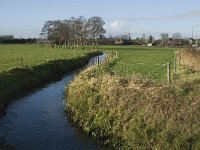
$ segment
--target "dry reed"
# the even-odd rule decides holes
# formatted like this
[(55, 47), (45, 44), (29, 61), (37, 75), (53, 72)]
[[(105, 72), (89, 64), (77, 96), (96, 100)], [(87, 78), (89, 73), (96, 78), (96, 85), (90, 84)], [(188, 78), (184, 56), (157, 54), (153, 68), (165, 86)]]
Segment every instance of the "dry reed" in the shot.
[(105, 67), (99, 68), (94, 67), (86, 70), (76, 77), (76, 78), (67, 89), (68, 111), (71, 115), (71, 119), (87, 133), (91, 135), (96, 139), (102, 141), (106, 144), (112, 145), (115, 149), (179, 149), (200, 149), (200, 91), (198, 87), (189, 82), (178, 82), (174, 85), (157, 84), (149, 80), (145, 80), (136, 76), (129, 78), (124, 78), (107, 73)]

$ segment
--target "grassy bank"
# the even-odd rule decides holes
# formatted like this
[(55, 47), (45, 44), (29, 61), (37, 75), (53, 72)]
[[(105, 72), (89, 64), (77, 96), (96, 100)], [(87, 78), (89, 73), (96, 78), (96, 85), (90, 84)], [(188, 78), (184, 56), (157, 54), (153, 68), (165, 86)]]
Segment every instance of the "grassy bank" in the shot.
[(136, 75), (132, 75), (124, 76), (116, 73), (113, 69), (120, 59), (111, 64), (98, 67), (89, 68), (78, 75), (75, 79), (69, 86), (66, 91), (67, 95), (67, 110), (72, 121), (81, 128), (89, 135), (98, 141), (111, 146), (116, 149), (152, 149), (163, 150), (174, 149), (195, 150), (200, 149), (200, 81), (199, 72), (191, 72), (186, 68), (181, 69), (178, 74), (179, 78), (170, 85), (152, 80)]
[(89, 52), (91, 52), (91, 47), (86, 48), (83, 50), (74, 49), (54, 48), (49, 48), (48, 44), (44, 47), (39, 46), (34, 44), (10, 44), (1, 45), (0, 43), (0, 72), (5, 71), (7, 71), (17, 67), (30, 66), (35, 66), (46, 63), (48, 61), (52, 60), (65, 59), (69, 59), (82, 56), (83, 55)]
[(78, 68), (80, 68), (87, 64), (89, 58), (95, 55), (99, 54), (99, 52), (94, 52), (92, 53), (86, 53), (83, 55), (78, 57), (67, 59), (60, 59), (49, 61), (45, 63), (39, 65), (27, 66), (17, 67), (13, 69), (11, 69), (7, 71), (2, 71), (0, 74), (0, 114), (3, 114), (5, 107), (9, 102), (11, 100), (27, 91), (36, 87), (40, 86), (40, 85), (52, 80), (57, 79), (66, 73)]

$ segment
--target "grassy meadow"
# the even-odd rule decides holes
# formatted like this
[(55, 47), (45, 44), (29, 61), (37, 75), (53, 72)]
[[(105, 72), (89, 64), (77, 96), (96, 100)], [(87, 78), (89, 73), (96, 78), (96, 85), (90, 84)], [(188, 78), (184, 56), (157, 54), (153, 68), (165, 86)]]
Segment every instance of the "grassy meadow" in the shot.
[[(39, 45), (21, 44), (16, 44), (10, 45), (4, 44), (6, 45), (0, 45), (0, 72), (5, 71), (7, 71), (13, 68), (15, 68), (21, 66), (26, 66), (24, 65), (30, 66), (34, 66), (42, 64), (48, 61), (49, 60), (64, 59), (68, 59), (73, 58), (77, 56), (80, 56), (88, 52), (91, 52), (91, 49), (80, 50), (74, 49), (73, 50), (61, 48), (50, 48), (47, 46), (43, 47), (37, 46)], [(21, 63), (21, 59), (22, 57), (22, 61)]]
[[(112, 70), (117, 74), (122, 75), (126, 75), (139, 74), (146, 77), (151, 78), (158, 80), (166, 80), (166, 66), (164, 65), (168, 62), (173, 62), (174, 57), (174, 53), (173, 49), (165, 48), (146, 47), (130, 46), (100, 46), (99, 48), (100, 50), (109, 51), (115, 50), (119, 52), (120, 57), (119, 58), (112, 67)], [(14, 44), (16, 45), (0, 45), (0, 72), (5, 71), (21, 66), (34, 66), (45, 63), (49, 60), (64, 59), (69, 59), (78, 56), (80, 56), (86, 53), (91, 52), (91, 47), (88, 47), (84, 50), (79, 50), (75, 49), (71, 50), (62, 48), (57, 48), (41, 47), (37, 45), (31, 45), (25, 44), (21, 45)]]
[(108, 46), (110, 47), (103, 46), (105, 47), (101, 47), (101, 49), (106, 50), (115, 50), (119, 52), (119, 59), (112, 66), (112, 70), (117, 74), (123, 76), (136, 74), (140, 74), (141, 76), (149, 78), (159, 80), (157, 81), (166, 80), (166, 76), (167, 72), (166, 64), (167, 62), (171, 62), (172, 66), (171, 68), (173, 68), (174, 54), (174, 49), (166, 48), (149, 47), (129, 46)]

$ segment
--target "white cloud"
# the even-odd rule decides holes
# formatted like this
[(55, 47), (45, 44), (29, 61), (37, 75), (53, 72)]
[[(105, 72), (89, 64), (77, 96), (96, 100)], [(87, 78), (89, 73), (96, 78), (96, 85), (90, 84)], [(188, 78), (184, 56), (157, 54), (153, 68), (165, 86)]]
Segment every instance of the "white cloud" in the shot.
[(129, 22), (122, 20), (115, 20), (110, 23), (105, 25), (105, 28), (107, 32), (107, 34), (111, 34), (118, 35), (123, 34), (125, 32), (131, 32), (131, 24)]
[[(158, 35), (163, 32), (171, 32), (171, 33), (179, 31), (182, 32), (187, 33), (187, 37), (190, 33), (191, 28), (193, 25), (193, 23), (188, 24), (184, 26), (184, 24), (180, 25), (180, 23), (178, 26), (177, 21), (182, 22), (186, 20), (184, 19), (198, 18), (196, 19), (200, 18), (200, 9), (195, 9), (182, 13), (174, 15), (162, 16), (151, 16), (131, 17), (133, 16), (112, 19), (114, 20), (109, 19), (109, 22), (104, 26), (106, 30), (107, 35), (111, 34), (114, 35), (121, 35), (125, 33), (126, 32), (128, 32), (132, 34), (132, 36), (141, 36), (142, 33), (151, 33), (157, 35)], [(174, 25), (172, 28), (170, 23), (171, 21), (175, 21)], [(183, 30), (181, 30), (180, 26), (181, 28), (182, 26)], [(189, 22), (187, 19), (187, 23)]]
[(125, 21), (120, 20), (116, 20), (110, 24), (110, 27), (114, 29), (115, 30), (121, 28), (123, 28), (125, 25)]
[(186, 19), (196, 18), (200, 18), (200, 9), (195, 9), (191, 10), (187, 12), (175, 15), (169, 16), (164, 16), (158, 17), (160, 16), (146, 16), (134, 17), (130, 17), (118, 18), (118, 20), (125, 21), (151, 21), (156, 20), (160, 21), (159, 20), (163, 21), (168, 20)]

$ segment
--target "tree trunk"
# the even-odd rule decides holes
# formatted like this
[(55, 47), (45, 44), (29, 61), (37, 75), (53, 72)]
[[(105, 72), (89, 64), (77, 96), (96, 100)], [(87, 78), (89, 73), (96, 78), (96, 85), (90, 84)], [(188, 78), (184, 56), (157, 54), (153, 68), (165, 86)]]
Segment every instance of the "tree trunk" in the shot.
[(81, 49), (84, 49), (83, 45), (83, 41), (81, 37), (80, 40)]

